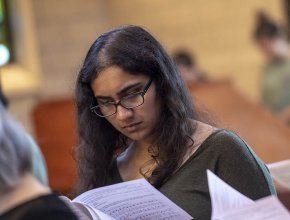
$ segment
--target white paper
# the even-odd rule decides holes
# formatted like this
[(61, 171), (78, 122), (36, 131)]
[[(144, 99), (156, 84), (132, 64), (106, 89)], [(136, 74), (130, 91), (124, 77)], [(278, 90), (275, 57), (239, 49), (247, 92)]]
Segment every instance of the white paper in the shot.
[(144, 179), (135, 180), (112, 185), (91, 190), (82, 194), (72, 201), (83, 203), (101, 211), (114, 218), (120, 220), (140, 219), (153, 220), (159, 219), (180, 220), (192, 219), (192, 217), (157, 190)]
[(270, 164), (267, 165), (274, 180), (275, 181), (284, 188), (290, 190), (290, 160), (285, 160)]
[(93, 211), (83, 204), (75, 202), (73, 202), (68, 198), (64, 196), (59, 196), (59, 198), (63, 200), (72, 210), (77, 216), (79, 220), (98, 220), (101, 218), (95, 217), (95, 218), (93, 217), (94, 215)]
[(275, 196), (269, 196), (262, 199), (256, 201), (254, 204), (245, 206), (245, 207), (232, 210), (226, 212), (218, 219), (223, 220), (249, 220), (247, 219), (254, 220), (289, 220), (290, 218), (290, 214), (288, 211)]
[(93, 220), (116, 220), (116, 219), (104, 213), (97, 209), (95, 209), (95, 208), (88, 205), (86, 205), (87, 208), (91, 214), (91, 215), (93, 218)]
[(209, 170), (207, 170), (208, 182), (209, 187), (212, 206), (212, 220), (277, 220), (290, 220), (290, 214), (281, 202), (274, 195), (270, 196), (254, 201), (245, 196), (233, 188), (218, 177)]
[(254, 201), (245, 196), (239, 192), (223, 181), (214, 174), (209, 170), (207, 170), (208, 183), (209, 187), (210, 194), (212, 206), (212, 219), (217, 219), (226, 211), (224, 210), (234, 209), (242, 207), (246, 205), (249, 205), (254, 203)]

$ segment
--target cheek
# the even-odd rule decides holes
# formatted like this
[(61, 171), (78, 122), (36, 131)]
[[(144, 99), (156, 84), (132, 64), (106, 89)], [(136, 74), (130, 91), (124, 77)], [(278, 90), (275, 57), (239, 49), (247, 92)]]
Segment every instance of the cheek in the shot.
[(151, 115), (150, 116), (149, 118), (154, 121), (151, 122), (153, 123), (157, 123), (159, 121), (161, 109), (161, 104), (159, 98), (159, 97), (155, 96), (157, 97), (155, 97), (150, 100), (149, 101), (147, 106), (146, 104), (146, 112)]

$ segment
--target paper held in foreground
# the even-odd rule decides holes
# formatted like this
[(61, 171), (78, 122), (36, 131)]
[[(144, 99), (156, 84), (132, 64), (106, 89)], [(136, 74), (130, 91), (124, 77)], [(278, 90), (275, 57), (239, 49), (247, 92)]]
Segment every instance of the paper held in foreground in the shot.
[(273, 163), (267, 165), (273, 178), (275, 182), (277, 182), (280, 187), (282, 187), (282, 190), (290, 190), (290, 160), (285, 160), (281, 161)]
[(144, 179), (139, 179), (135, 180), (93, 189), (84, 193), (72, 200), (72, 205), (78, 206), (79, 210), (81, 205), (84, 207), (80, 208), (87, 212), (88, 211), (92, 217), (91, 219), (110, 220), (116, 219), (121, 220), (139, 219), (154, 220), (160, 219), (175, 220), (188, 220), (193, 218), (152, 186)]
[(275, 196), (270, 196), (254, 201), (245, 196), (233, 188), (218, 177), (214, 174), (211, 171), (207, 170), (208, 181), (209, 187), (212, 206), (212, 220), (249, 220), (247, 219), (256, 220), (290, 220), (290, 214), (286, 208), (282, 204)]

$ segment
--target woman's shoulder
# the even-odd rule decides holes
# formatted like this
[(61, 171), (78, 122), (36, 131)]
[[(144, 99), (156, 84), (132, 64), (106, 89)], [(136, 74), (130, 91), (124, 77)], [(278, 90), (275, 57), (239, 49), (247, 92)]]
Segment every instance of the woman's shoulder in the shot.
[(196, 129), (192, 137), (192, 138), (194, 142), (194, 148), (198, 148), (204, 145), (209, 146), (213, 146), (211, 145), (222, 147), (226, 147), (234, 145), (235, 146), (248, 146), (244, 140), (236, 133), (233, 131), (227, 129), (215, 127), (205, 123), (196, 121)]
[(195, 154), (195, 153), (212, 134), (216, 132), (217, 128), (208, 124), (198, 121), (192, 121), (193, 125), (194, 123), (195, 130), (191, 137), (191, 140), (194, 142), (188, 150), (183, 160), (182, 164), (184, 163)]
[(195, 128), (196, 128), (194, 133), (191, 137), (194, 143), (191, 150), (195, 152), (195, 151), (199, 150), (199, 148), (216, 151), (217, 147), (218, 148), (220, 152), (224, 150), (228, 151), (241, 150), (246, 150), (246, 151), (250, 148), (243, 138), (242, 138), (236, 133), (235, 132), (228, 129), (215, 127), (205, 123), (198, 121), (193, 121), (194, 124), (195, 122)]
[(215, 142), (217, 141), (221, 143), (228, 142), (236, 142), (246, 144), (244, 139), (241, 137), (234, 131), (228, 129), (222, 128), (218, 128), (214, 130), (214, 131), (208, 138), (210, 141)]
[(219, 151), (223, 151), (224, 150), (228, 152), (235, 151), (252, 151), (250, 146), (246, 143), (246, 141), (233, 131), (226, 129), (218, 128), (210, 135), (208, 137), (203, 143), (207, 147), (213, 150), (219, 149)]
[(196, 148), (198, 147), (214, 133), (219, 129), (215, 127), (208, 124), (204, 123), (200, 121), (193, 121), (193, 122), (195, 125), (195, 131), (191, 137), (194, 142), (194, 147)]
[(225, 129), (217, 129), (212, 135), (207, 138), (203, 144), (203, 150), (212, 155), (216, 155), (221, 158), (219, 159), (226, 158), (226, 161), (232, 161), (234, 162), (240, 159), (243, 161), (252, 161), (253, 163), (257, 163), (264, 168), (264, 164), (262, 160), (256, 154), (252, 148), (252, 147), (247, 144), (245, 140), (241, 138), (238, 134), (233, 131)]
[(193, 146), (189, 155), (188, 153), (186, 159), (188, 159), (195, 154), (214, 154), (223, 155), (234, 156), (238, 154), (242, 156), (251, 157), (257, 157), (254, 152), (244, 139), (241, 138), (238, 134), (233, 131), (227, 129), (214, 127), (210, 125), (200, 122), (196, 122), (196, 130), (192, 138), (194, 142)]

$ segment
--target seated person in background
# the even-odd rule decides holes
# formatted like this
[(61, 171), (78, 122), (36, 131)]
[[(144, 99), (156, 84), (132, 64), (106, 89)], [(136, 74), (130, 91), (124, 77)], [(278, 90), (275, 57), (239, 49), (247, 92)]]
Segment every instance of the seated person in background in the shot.
[(206, 76), (204, 72), (199, 69), (193, 56), (188, 52), (184, 50), (179, 50), (175, 52), (174, 52), (172, 56), (173, 60), (175, 63), (180, 73), (182, 78), (187, 85), (190, 85), (194, 83), (204, 82), (206, 80)]
[[(32, 165), (32, 172), (33, 174), (42, 184), (47, 185), (48, 185), (48, 179), (46, 170), (46, 166), (44, 158), (41, 151), (40, 150), (34, 139), (27, 133), (26, 133), (28, 141), (29, 141), (29, 145), (32, 156), (31, 155)], [(3, 93), (2, 88), (1, 81), (0, 84), (0, 105), (4, 105), (2, 106), (7, 110), (9, 102), (9, 101), (5, 94)]]
[(257, 44), (266, 57), (267, 61), (263, 71), (262, 79), (261, 84), (261, 96), (262, 104), (275, 113), (281, 118), (285, 121), (290, 124), (290, 68), (289, 45), (286, 35), (283, 31), (281, 27), (279, 26), (273, 21), (263, 12), (258, 12), (257, 17), (256, 26), (254, 30), (254, 38)]
[(32, 173), (38, 180), (41, 183), (45, 185), (48, 185), (48, 179), (47, 174), (45, 161), (41, 151), (40, 150), (34, 139), (28, 134), (26, 133), (27, 138), (30, 144), (29, 145), (30, 150), (32, 155), (31, 157), (32, 163)]
[(4, 107), (0, 104), (0, 220), (34, 220), (45, 219), (49, 220), (53, 219), (58, 220), (68, 219), (73, 220), (77, 219), (70, 209), (66, 206), (64, 202), (55, 195), (51, 193), (50, 189), (42, 184), (40, 182), (32, 173), (31, 149), (29, 146), (31, 145), (31, 141), (27, 135), (15, 121), (5, 112)]

